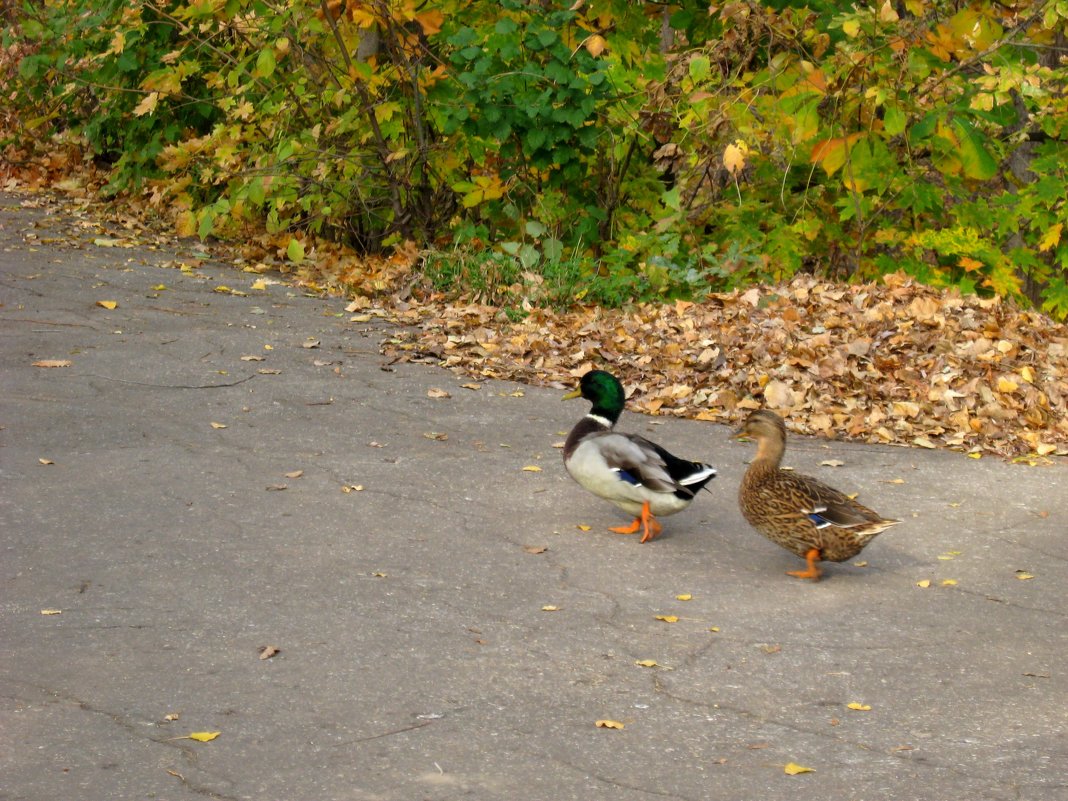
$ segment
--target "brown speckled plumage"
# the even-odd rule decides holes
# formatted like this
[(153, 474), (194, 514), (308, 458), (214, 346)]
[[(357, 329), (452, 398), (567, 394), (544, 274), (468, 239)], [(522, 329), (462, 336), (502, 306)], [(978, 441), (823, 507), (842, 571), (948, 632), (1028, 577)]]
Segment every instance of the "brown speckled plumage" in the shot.
[(759, 448), (742, 481), (739, 492), (739, 503), (744, 518), (764, 536), (808, 561), (810, 570), (791, 573), (800, 577), (817, 579), (820, 573), (815, 563), (822, 560), (840, 562), (854, 557), (878, 534), (900, 521), (884, 518), (835, 489), (809, 476), (779, 469), (785, 448), (786, 430), (781, 418), (768, 410), (752, 412), (737, 436), (755, 440)]

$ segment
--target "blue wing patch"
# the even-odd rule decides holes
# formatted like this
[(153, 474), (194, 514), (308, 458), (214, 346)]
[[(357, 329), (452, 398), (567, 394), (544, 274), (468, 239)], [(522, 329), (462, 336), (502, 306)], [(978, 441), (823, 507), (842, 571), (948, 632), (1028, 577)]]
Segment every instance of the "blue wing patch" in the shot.
[(819, 529), (825, 528), (833, 525), (832, 521), (828, 519), (821, 514), (820, 513), (826, 510), (826, 507), (819, 507), (810, 512), (805, 512), (806, 515), (813, 524)]
[(641, 484), (640, 479), (626, 470), (621, 468), (612, 468), (613, 472), (618, 473), (619, 479), (636, 486)]

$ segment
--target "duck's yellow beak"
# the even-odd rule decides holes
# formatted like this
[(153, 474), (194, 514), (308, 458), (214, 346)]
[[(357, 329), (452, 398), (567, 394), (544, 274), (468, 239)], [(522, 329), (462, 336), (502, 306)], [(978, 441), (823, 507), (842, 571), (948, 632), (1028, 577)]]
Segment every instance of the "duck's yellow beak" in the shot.
[(562, 400), (568, 400), (577, 398), (581, 396), (581, 388), (577, 388), (572, 391), (566, 394), (562, 398)]

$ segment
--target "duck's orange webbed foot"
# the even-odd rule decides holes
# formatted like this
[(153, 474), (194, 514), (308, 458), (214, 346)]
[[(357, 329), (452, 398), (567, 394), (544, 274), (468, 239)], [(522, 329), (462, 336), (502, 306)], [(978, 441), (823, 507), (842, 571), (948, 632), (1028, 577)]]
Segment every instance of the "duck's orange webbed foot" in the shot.
[(615, 533), (622, 534), (635, 534), (642, 526), (642, 521), (641, 517), (636, 517), (630, 526), (610, 527), (608, 530)]
[(802, 571), (787, 571), (787, 574), (802, 579), (810, 579), (818, 582), (821, 576), (821, 571), (817, 563), (820, 558), (820, 551), (816, 548), (811, 548), (806, 554), (807, 569)]
[(649, 510), (649, 503), (644, 501), (641, 513), (632, 523), (629, 527), (613, 527), (608, 530), (621, 534), (632, 534), (641, 529), (644, 532), (640, 542), (644, 543), (654, 538), (662, 532), (662, 527)]
[(658, 536), (662, 532), (662, 527), (649, 510), (649, 503), (644, 502), (640, 519), (644, 528), (643, 536), (639, 542), (644, 543)]

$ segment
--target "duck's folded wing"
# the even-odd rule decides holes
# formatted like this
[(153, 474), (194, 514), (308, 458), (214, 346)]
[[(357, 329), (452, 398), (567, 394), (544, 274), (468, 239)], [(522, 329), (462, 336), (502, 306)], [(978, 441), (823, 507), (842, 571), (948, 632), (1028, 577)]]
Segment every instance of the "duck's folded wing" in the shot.
[(640, 437), (614, 432), (605, 432), (586, 439), (592, 439), (610, 469), (620, 473), (620, 478), (633, 484), (639, 484), (649, 489), (659, 492), (674, 492), (680, 488), (668, 472), (664, 461), (648, 441)]

